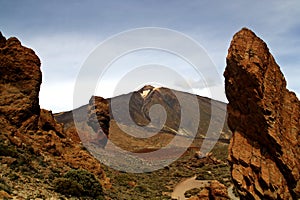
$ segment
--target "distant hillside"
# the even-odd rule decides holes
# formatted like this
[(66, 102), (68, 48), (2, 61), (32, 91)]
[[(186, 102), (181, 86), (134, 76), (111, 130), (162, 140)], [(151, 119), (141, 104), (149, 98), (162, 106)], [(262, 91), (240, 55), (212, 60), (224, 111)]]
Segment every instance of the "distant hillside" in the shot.
[[(110, 138), (115, 138), (114, 135), (118, 133), (124, 136), (129, 132), (133, 134), (141, 134), (134, 136), (140, 137), (147, 132), (158, 132), (162, 134), (167, 134), (171, 136), (177, 134), (186, 137), (192, 137), (195, 133), (194, 129), (198, 127), (195, 138), (200, 139), (207, 138), (206, 133), (211, 124), (211, 130), (216, 132), (221, 131), (221, 135), (219, 140), (228, 143), (232, 133), (228, 129), (226, 118), (226, 104), (224, 103), (207, 98), (162, 87), (156, 88), (148, 85), (137, 91), (108, 99), (110, 120), (111, 118), (109, 132)], [(57, 121), (64, 124), (65, 130), (74, 129), (73, 115), (76, 115), (77, 125), (79, 124), (79, 131), (86, 132), (82, 134), (78, 134), (84, 137), (91, 137), (82, 135), (92, 130), (86, 122), (90, 120), (88, 114), (94, 105), (84, 105), (72, 111), (58, 113), (54, 115)], [(166, 117), (165, 122), (161, 128), (157, 127), (155, 123), (151, 123), (151, 118), (148, 113), (151, 113), (153, 118), (159, 122), (164, 121), (164, 117)], [(152, 109), (157, 104), (163, 107), (158, 109)], [(183, 116), (188, 117), (187, 121), (182, 119)], [(161, 113), (164, 108), (166, 116)], [(216, 127), (221, 127), (221, 130), (214, 129)], [(179, 101), (184, 102), (181, 106)], [(212, 112), (212, 106), (214, 106), (214, 110)], [(138, 138), (138, 140), (147, 140)], [(99, 97), (91, 97), (94, 98), (101, 98)]]

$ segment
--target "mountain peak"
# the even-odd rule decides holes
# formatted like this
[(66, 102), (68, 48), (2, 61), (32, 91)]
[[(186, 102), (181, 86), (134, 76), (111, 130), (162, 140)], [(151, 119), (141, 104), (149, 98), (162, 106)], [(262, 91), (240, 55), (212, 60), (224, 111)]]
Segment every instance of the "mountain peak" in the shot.
[(155, 87), (151, 85), (146, 85), (142, 87), (139, 91), (150, 90), (154, 89)]
[(146, 85), (139, 90), (138, 91), (144, 99), (145, 98), (151, 93), (151, 92), (159, 89), (161, 87), (155, 87), (151, 85)]

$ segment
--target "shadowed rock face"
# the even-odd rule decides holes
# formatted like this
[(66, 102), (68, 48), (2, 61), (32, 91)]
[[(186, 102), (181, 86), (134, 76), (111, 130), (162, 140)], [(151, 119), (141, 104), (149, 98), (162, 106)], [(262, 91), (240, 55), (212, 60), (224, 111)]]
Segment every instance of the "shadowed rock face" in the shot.
[(242, 197), (249, 199), (288, 199), (300, 197), (300, 124), (299, 120), (300, 114), (300, 104), (295, 94), (286, 89), (286, 82), (284, 77), (265, 43), (251, 31), (245, 28), (234, 35), (228, 52), (226, 69), (224, 73), (226, 94), (229, 101), (228, 108), (228, 124), (233, 133), (229, 149), (229, 159), (232, 169), (232, 176), (236, 186)]
[[(113, 110), (111, 118), (120, 123), (123, 124), (129, 125), (133, 123), (142, 127), (150, 124), (151, 120), (156, 121), (165, 122), (161, 130), (162, 132), (182, 135), (190, 137), (194, 137), (194, 127), (198, 127), (197, 133), (197, 137), (205, 137), (210, 124), (214, 127), (222, 127), (223, 118), (222, 117), (226, 111), (226, 104), (207, 98), (184, 92), (178, 91), (164, 87), (159, 87), (157, 88), (147, 85), (139, 90), (128, 94), (115, 97), (110, 100), (111, 106)], [(181, 122), (181, 118), (188, 113), (188, 120)], [(225, 122), (224, 132), (230, 132)], [(153, 107), (158, 105), (162, 106), (157, 109), (152, 109)], [(163, 117), (162, 110), (165, 111), (166, 118)], [(215, 106), (215, 113), (212, 112), (212, 106)], [(154, 119), (151, 119), (150, 113), (152, 114)], [(228, 137), (232, 136), (228, 133)], [(221, 135), (222, 139), (225, 135)], [(128, 104), (128, 106), (123, 106)]]
[(40, 111), (39, 100), (38, 96), (42, 79), (42, 75), (40, 69), (40, 61), (34, 51), (28, 48), (22, 46), (20, 41), (16, 38), (9, 38), (7, 41), (0, 32), (0, 120), (0, 127), (4, 128), (8, 123), (18, 128), (27, 129), (36, 129), (37, 127), (38, 119)]
[(94, 142), (99, 145), (103, 147), (106, 145), (109, 132), (110, 119), (109, 102), (109, 101), (101, 97), (94, 96), (90, 99), (87, 111), (88, 113), (88, 119), (87, 123), (96, 133), (97, 134), (95, 138), (94, 137)]

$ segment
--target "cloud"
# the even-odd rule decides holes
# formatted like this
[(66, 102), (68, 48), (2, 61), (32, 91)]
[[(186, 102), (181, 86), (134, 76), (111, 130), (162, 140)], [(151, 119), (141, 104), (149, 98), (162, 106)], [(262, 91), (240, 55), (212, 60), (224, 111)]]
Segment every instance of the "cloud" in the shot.
[[(43, 78), (40, 95), (40, 103), (43, 108), (51, 109), (55, 112), (66, 110), (71, 110), (73, 107), (73, 93), (75, 81), (82, 65), (90, 53), (98, 44), (102, 39), (91, 38), (85, 39), (79, 35), (73, 34), (58, 34), (56, 35), (46, 35), (29, 38), (23, 42), (23, 45), (28, 46), (35, 51), (41, 60), (41, 67)], [(91, 96), (88, 96), (86, 104)]]
[(41, 108), (45, 108), (51, 110), (55, 113), (57, 112), (64, 111), (72, 110), (73, 108), (73, 96), (74, 82), (70, 81), (61, 81), (56, 84), (46, 84), (42, 85), (42, 87), (40, 91), (39, 99), (41, 107)]
[[(150, 1), (131, 0), (126, 2), (120, 0), (114, 1), (101, 1), (91, 0), (86, 3), (79, 1), (55, 1), (39, 2), (32, 0), (26, 1), (0, 1), (0, 29), (5, 36), (17, 36), (24, 45), (32, 47), (42, 60), (43, 82), (40, 96), (42, 107), (59, 111), (70, 109), (72, 97), (71, 90), (81, 66), (91, 51), (101, 42), (112, 35), (128, 29), (147, 26), (155, 26), (173, 29), (188, 35), (201, 44), (215, 64), (219, 74), (222, 75), (226, 65), (225, 60), (230, 41), (234, 33), (245, 26), (250, 28), (267, 43), (271, 51), (286, 77), (289, 88), (300, 94), (299, 86), (300, 40), (299, 36), (300, 28), (300, 1), (294, 0), (284, 2), (277, 0), (271, 2), (257, 1), (253, 2), (233, 0), (229, 2), (219, 1), (160, 1), (156, 0)], [(164, 57), (168, 62), (157, 63), (164, 65), (171, 65), (190, 81), (194, 89), (199, 90), (199, 80), (193, 76), (193, 72), (187, 66), (171, 58)], [(145, 61), (144, 55), (135, 55), (129, 59)], [(111, 76), (106, 85), (112, 85), (113, 81), (117, 80), (117, 74)], [(123, 71), (131, 71), (130, 66), (124, 64)], [(172, 83), (174, 84), (179, 87), (180, 83)], [(158, 56), (159, 61), (164, 60)]]

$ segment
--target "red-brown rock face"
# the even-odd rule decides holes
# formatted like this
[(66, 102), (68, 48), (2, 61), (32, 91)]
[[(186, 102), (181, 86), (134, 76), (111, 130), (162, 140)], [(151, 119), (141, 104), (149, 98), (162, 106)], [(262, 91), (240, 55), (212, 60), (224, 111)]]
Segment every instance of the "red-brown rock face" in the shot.
[(286, 82), (283, 75), (271, 54), (266, 44), (251, 31), (247, 29), (243, 29), (234, 36), (229, 49), (227, 59), (227, 66), (224, 73), (225, 79), (226, 94), (229, 101), (228, 108), (228, 124), (233, 133), (229, 149), (229, 159), (232, 169), (232, 176), (236, 186), (242, 197), (249, 199), (295, 199), (300, 197), (300, 124), (299, 120), (300, 114), (300, 103), (294, 93), (290, 92), (286, 89)]
[[(5, 177), (9, 184), (14, 186), (10, 194), (14, 199), (37, 198), (37, 196), (33, 196), (36, 190), (39, 197), (47, 199), (51, 198), (58, 199), (57, 195), (53, 197), (54, 192), (47, 188), (53, 188), (53, 180), (60, 177), (70, 169), (83, 169), (87, 170), (103, 181), (103, 185), (109, 184), (98, 160), (87, 151), (83, 147), (79, 142), (76, 130), (70, 131), (66, 133), (63, 129), (63, 124), (59, 124), (54, 118), (51, 111), (40, 109), (38, 95), (40, 87), (41, 81), (40, 60), (32, 50), (22, 46), (16, 37), (6, 40), (0, 32), (0, 148), (0, 178)], [(18, 174), (18, 179), (11, 179), (7, 176), (10, 174)], [(26, 177), (26, 181), (23, 181), (22, 177)], [(50, 181), (41, 181), (41, 179), (50, 180)], [(34, 175), (39, 174), (39, 179)], [(1, 197), (10, 198), (10, 196), (3, 196)], [(4, 189), (0, 187), (0, 192)], [(56, 171), (56, 175), (52, 172)]]
[(34, 129), (37, 127), (38, 119), (40, 111), (38, 95), (39, 93), (42, 76), (40, 69), (40, 61), (33, 50), (22, 46), (20, 42), (17, 38), (9, 38), (7, 41), (0, 32), (0, 127), (4, 128), (8, 123), (18, 128), (29, 129)]

